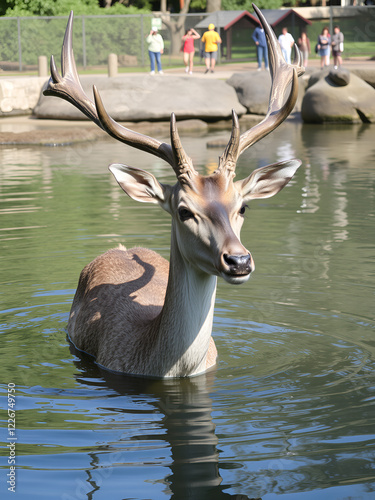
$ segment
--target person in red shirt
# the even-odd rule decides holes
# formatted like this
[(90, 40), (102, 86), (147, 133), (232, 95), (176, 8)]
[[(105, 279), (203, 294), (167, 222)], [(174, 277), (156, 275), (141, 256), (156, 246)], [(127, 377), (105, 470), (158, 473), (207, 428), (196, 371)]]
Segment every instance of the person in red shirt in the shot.
[(200, 38), (200, 35), (192, 28), (186, 30), (186, 34), (182, 37), (183, 45), (183, 55), (185, 67), (185, 72), (191, 74), (193, 69), (193, 59), (195, 51), (194, 41)]

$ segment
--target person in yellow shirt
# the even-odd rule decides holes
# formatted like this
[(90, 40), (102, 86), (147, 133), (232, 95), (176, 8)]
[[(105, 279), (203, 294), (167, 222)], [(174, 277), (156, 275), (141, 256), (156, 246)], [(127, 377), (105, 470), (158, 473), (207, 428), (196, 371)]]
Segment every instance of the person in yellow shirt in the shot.
[(209, 73), (210, 69), (213, 74), (217, 58), (218, 50), (218, 44), (223, 42), (222, 41), (219, 35), (215, 30), (215, 25), (211, 23), (208, 27), (208, 31), (204, 33), (201, 40), (205, 45), (204, 49), (205, 51), (205, 59), (206, 69), (205, 73)]

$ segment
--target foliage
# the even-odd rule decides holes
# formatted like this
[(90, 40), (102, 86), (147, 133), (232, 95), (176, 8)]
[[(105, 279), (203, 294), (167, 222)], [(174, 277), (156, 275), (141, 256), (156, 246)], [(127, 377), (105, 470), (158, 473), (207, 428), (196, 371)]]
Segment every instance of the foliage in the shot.
[[(97, 0), (7, 0), (0, 0), (0, 14), (8, 16), (53, 16), (68, 15), (72, 9), (76, 15), (92, 15), (115, 14), (131, 14), (138, 13), (139, 9), (135, 6), (131, 6), (127, 7), (120, 3), (115, 3), (112, 7), (105, 9), (101, 8)], [(136, 0), (136, 4), (140, 7), (144, 7), (148, 12), (150, 4), (148, 0)]]
[[(254, 2), (251, 0), (222, 0), (222, 10), (246, 10), (253, 13), (252, 3)], [(276, 9), (280, 8), (283, 4), (283, 0), (257, 0), (256, 5), (261, 9)]]
[(206, 10), (206, 0), (191, 0), (190, 7), (190, 11), (193, 12), (202, 12)]
[[(308, 0), (258, 0), (254, 3), (261, 9), (277, 9), (283, 6), (292, 8), (296, 6), (300, 6), (308, 2)], [(252, 6), (253, 0), (222, 0), (221, 5), (221, 10), (247, 10), (251, 12), (253, 11)], [(207, 0), (192, 0), (191, 5), (191, 11), (200, 12), (206, 10)]]

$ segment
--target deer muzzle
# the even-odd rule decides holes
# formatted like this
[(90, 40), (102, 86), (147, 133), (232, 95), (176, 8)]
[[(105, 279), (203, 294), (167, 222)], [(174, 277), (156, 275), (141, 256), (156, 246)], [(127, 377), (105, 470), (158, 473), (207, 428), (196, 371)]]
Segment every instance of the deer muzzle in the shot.
[(248, 280), (252, 271), (256, 268), (252, 257), (250, 253), (242, 254), (233, 254), (223, 253), (221, 259), (221, 276), (228, 282), (232, 284), (240, 284)]

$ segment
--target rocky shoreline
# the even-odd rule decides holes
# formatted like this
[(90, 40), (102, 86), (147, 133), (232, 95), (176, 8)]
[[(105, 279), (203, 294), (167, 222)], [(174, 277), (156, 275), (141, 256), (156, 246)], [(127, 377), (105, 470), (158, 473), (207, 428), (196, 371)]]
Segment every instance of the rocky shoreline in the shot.
[[(130, 74), (112, 78), (101, 75), (81, 77), (82, 85), (89, 96), (94, 83), (98, 88), (108, 113), (116, 120), (135, 131), (154, 136), (169, 134), (169, 118), (172, 111), (176, 113), (180, 132), (202, 132), (210, 128), (230, 128), (232, 108), (241, 118), (241, 122), (252, 125), (262, 120), (267, 108), (271, 80), (268, 72), (255, 70), (243, 65), (239, 72), (218, 72), (205, 78), (199, 73), (193, 77), (171, 73), (161, 76), (153, 77), (147, 74)], [(12, 80), (4, 77), (0, 79), (0, 144), (39, 145), (47, 146), (64, 145), (107, 138), (106, 134), (88, 121), (82, 120), (82, 114), (69, 103), (54, 97), (47, 97), (42, 94), (47, 79), (36, 77), (19, 77)], [(300, 79), (300, 93), (293, 117), (309, 123), (339, 122), (344, 123), (375, 123), (375, 64), (369, 63), (342, 70), (309, 68)]]

